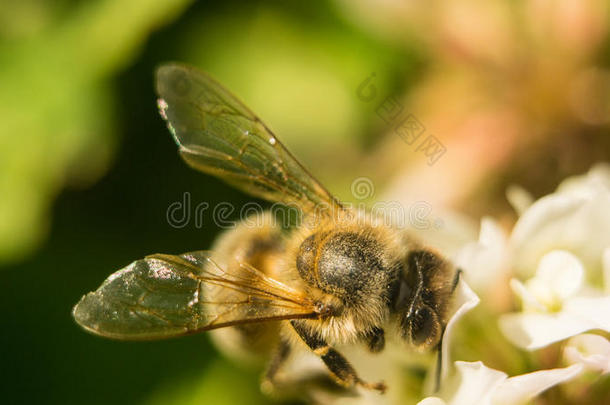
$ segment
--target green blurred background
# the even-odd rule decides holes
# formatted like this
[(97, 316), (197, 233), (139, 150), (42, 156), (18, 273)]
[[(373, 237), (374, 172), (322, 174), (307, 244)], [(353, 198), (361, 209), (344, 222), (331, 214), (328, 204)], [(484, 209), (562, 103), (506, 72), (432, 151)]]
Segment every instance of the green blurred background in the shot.
[[(166, 221), (166, 209), (190, 191), (193, 203), (230, 201), (239, 207), (252, 199), (212, 178), (192, 171), (179, 159), (173, 141), (158, 114), (153, 89), (153, 69), (166, 60), (184, 61), (208, 71), (246, 102), (329, 188), (342, 198), (350, 199), (350, 181), (362, 175), (373, 180), (378, 194), (400, 199), (405, 195), (469, 213), (474, 219), (489, 212), (510, 217), (503, 195), (506, 185), (517, 182), (539, 196), (553, 189), (561, 177), (586, 170), (593, 162), (609, 160), (608, 121), (610, 82), (607, 26), (608, 12), (605, 2), (587, 0), (567, 11), (552, 2), (538, 2), (538, 9), (507, 1), (471, 2), (431, 2), (427, 7), (399, 1), (232, 1), (4, 0), (0, 12), (0, 315), (2, 321), (0, 343), (3, 403), (153, 404), (170, 403), (252, 404), (269, 402), (258, 390), (259, 371), (222, 360), (204, 335), (159, 342), (123, 343), (104, 340), (81, 332), (69, 313), (82, 294), (96, 288), (106, 276), (135, 259), (154, 252), (176, 253), (207, 248), (219, 231), (208, 216), (203, 227), (174, 228)], [(444, 144), (448, 152), (433, 166), (400, 138), (375, 110), (387, 97), (393, 97)], [(374, 72), (376, 98), (369, 102), (358, 96), (357, 87)]]

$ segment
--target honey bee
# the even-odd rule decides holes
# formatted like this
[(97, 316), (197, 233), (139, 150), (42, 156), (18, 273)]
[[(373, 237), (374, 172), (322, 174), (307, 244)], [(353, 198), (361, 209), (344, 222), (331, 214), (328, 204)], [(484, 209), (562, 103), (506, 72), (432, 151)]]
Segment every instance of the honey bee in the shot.
[[(438, 253), (422, 245), (405, 230), (379, 222), (378, 218), (342, 204), (301, 165), (261, 120), (233, 95), (210, 77), (194, 68), (178, 64), (166, 64), (156, 71), (156, 87), (160, 112), (176, 142), (181, 156), (192, 167), (220, 178), (232, 185), (257, 197), (299, 208), (304, 215), (302, 223), (287, 232), (275, 223), (270, 212), (259, 214), (259, 226), (253, 227), (244, 222), (220, 236), (210, 251), (198, 251), (178, 255), (154, 254), (138, 260), (109, 276), (98, 289), (83, 296), (73, 310), (74, 320), (87, 331), (109, 338), (127, 340), (145, 340), (166, 338), (223, 328), (215, 333), (239, 337), (236, 351), (245, 348), (264, 353), (272, 345), (276, 347), (264, 376), (266, 386), (276, 385), (278, 372), (293, 349), (304, 348), (319, 356), (338, 385), (351, 388), (357, 386), (385, 392), (385, 383), (364, 381), (350, 363), (335, 347), (342, 344), (364, 344), (373, 353), (383, 351), (387, 332), (417, 350), (438, 349), (447, 323), (450, 301), (458, 280), (459, 271)], [(237, 341), (216, 336), (226, 347)]]

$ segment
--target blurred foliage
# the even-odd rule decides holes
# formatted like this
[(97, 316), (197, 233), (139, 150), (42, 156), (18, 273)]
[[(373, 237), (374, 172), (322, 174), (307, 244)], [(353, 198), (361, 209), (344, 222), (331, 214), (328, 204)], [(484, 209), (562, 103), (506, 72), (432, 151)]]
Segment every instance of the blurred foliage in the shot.
[(164, 405), (170, 403), (189, 405), (196, 405), (212, 402), (217, 405), (253, 405), (269, 403), (269, 399), (263, 396), (258, 383), (259, 375), (251, 373), (246, 373), (225, 362), (213, 361), (208, 367), (205, 373), (169, 387), (160, 387), (158, 394), (153, 394), (150, 401), (144, 403), (148, 405)]
[(79, 3), (69, 7), (68, 2), (50, 2), (29, 0), (4, 2), (2, 6), (0, 49), (0, 80), (2, 84), (0, 120), (3, 124), (0, 130), (0, 223), (0, 262), (23, 256), (37, 244), (48, 226), (50, 204), (65, 182), (90, 184), (106, 169), (116, 142), (115, 94), (111, 80), (112, 76), (134, 59), (150, 32), (161, 24), (173, 19), (189, 1), (153, 1), (141, 0), (126, 2), (111, 0)]

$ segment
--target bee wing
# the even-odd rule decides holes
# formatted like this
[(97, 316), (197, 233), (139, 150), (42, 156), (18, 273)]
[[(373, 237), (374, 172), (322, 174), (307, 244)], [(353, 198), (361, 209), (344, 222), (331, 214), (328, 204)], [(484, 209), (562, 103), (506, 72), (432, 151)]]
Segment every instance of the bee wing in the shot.
[(82, 297), (73, 310), (74, 319), (85, 329), (95, 334), (111, 338), (127, 340), (147, 340), (171, 337), (239, 324), (277, 320), (304, 318), (316, 318), (318, 314), (312, 301), (301, 293), (267, 276), (246, 263), (234, 262), (232, 274), (223, 269), (210, 251), (197, 251), (176, 256), (157, 254), (138, 260), (109, 276), (97, 290)]
[(296, 159), (256, 115), (226, 89), (209, 76), (194, 68), (177, 64), (165, 64), (156, 71), (156, 86), (160, 111), (179, 147), (180, 154), (189, 165), (203, 172), (217, 176), (234, 186), (252, 195), (289, 205), (296, 204), (306, 212), (312, 212), (316, 209), (340, 209), (341, 205)]

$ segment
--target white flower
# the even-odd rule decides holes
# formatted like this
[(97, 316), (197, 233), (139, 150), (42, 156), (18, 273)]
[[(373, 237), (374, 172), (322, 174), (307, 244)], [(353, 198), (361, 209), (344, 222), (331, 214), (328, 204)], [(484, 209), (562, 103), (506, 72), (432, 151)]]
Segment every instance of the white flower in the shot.
[(506, 195), (507, 199), (511, 205), (520, 216), (533, 204), (534, 198), (527, 190), (522, 187), (518, 185), (510, 185), (506, 191)]
[(557, 249), (567, 250), (578, 256), (588, 270), (587, 279), (600, 281), (599, 272), (602, 267), (601, 259), (603, 250), (610, 246), (610, 164), (597, 164), (585, 175), (568, 178), (558, 187), (557, 191), (536, 201), (523, 212), (513, 230), (510, 241), (514, 267), (522, 277), (526, 278), (531, 276), (541, 257), (549, 251)]
[[(526, 283), (514, 278), (509, 284), (522, 301), (522, 312), (504, 315), (500, 319), (500, 329), (515, 345), (531, 350), (595, 329), (610, 331), (610, 247), (610, 164), (600, 164), (593, 167), (587, 174), (566, 179), (553, 194), (544, 197), (530, 205), (523, 191), (513, 191), (509, 194), (522, 213), (514, 228), (510, 238), (510, 258), (513, 268), (521, 279), (529, 279)], [(600, 288), (603, 283), (605, 291)]]
[(443, 392), (450, 390), (452, 394), (446, 396), (441, 394), (441, 397), (429, 397), (419, 402), (418, 405), (510, 405), (521, 404), (530, 400), (548, 388), (571, 379), (578, 375), (583, 369), (582, 365), (576, 364), (566, 368), (543, 370), (509, 378), (505, 373), (485, 366), (482, 362), (468, 362), (456, 361), (455, 365), (458, 373), (453, 382), (453, 386)]
[(516, 279), (511, 280), (511, 286), (523, 302), (523, 312), (500, 316), (500, 327), (505, 336), (516, 345), (526, 349), (533, 350), (592, 329), (600, 329), (610, 332), (610, 297), (584, 284), (584, 268), (579, 259), (567, 251), (556, 250), (546, 254), (540, 261), (535, 276), (524, 284)]
[(603, 374), (610, 373), (610, 341), (599, 335), (587, 334), (584, 334), (574, 337), (569, 340), (567, 345), (564, 350), (564, 357), (568, 363), (580, 363), (590, 370), (599, 371)]
[(489, 217), (485, 217), (481, 221), (479, 237), (478, 241), (468, 243), (459, 250), (454, 260), (457, 267), (462, 269), (466, 273), (466, 278), (477, 292), (485, 292), (496, 283), (501, 276), (505, 275), (508, 269), (508, 261), (507, 236), (497, 223)]

